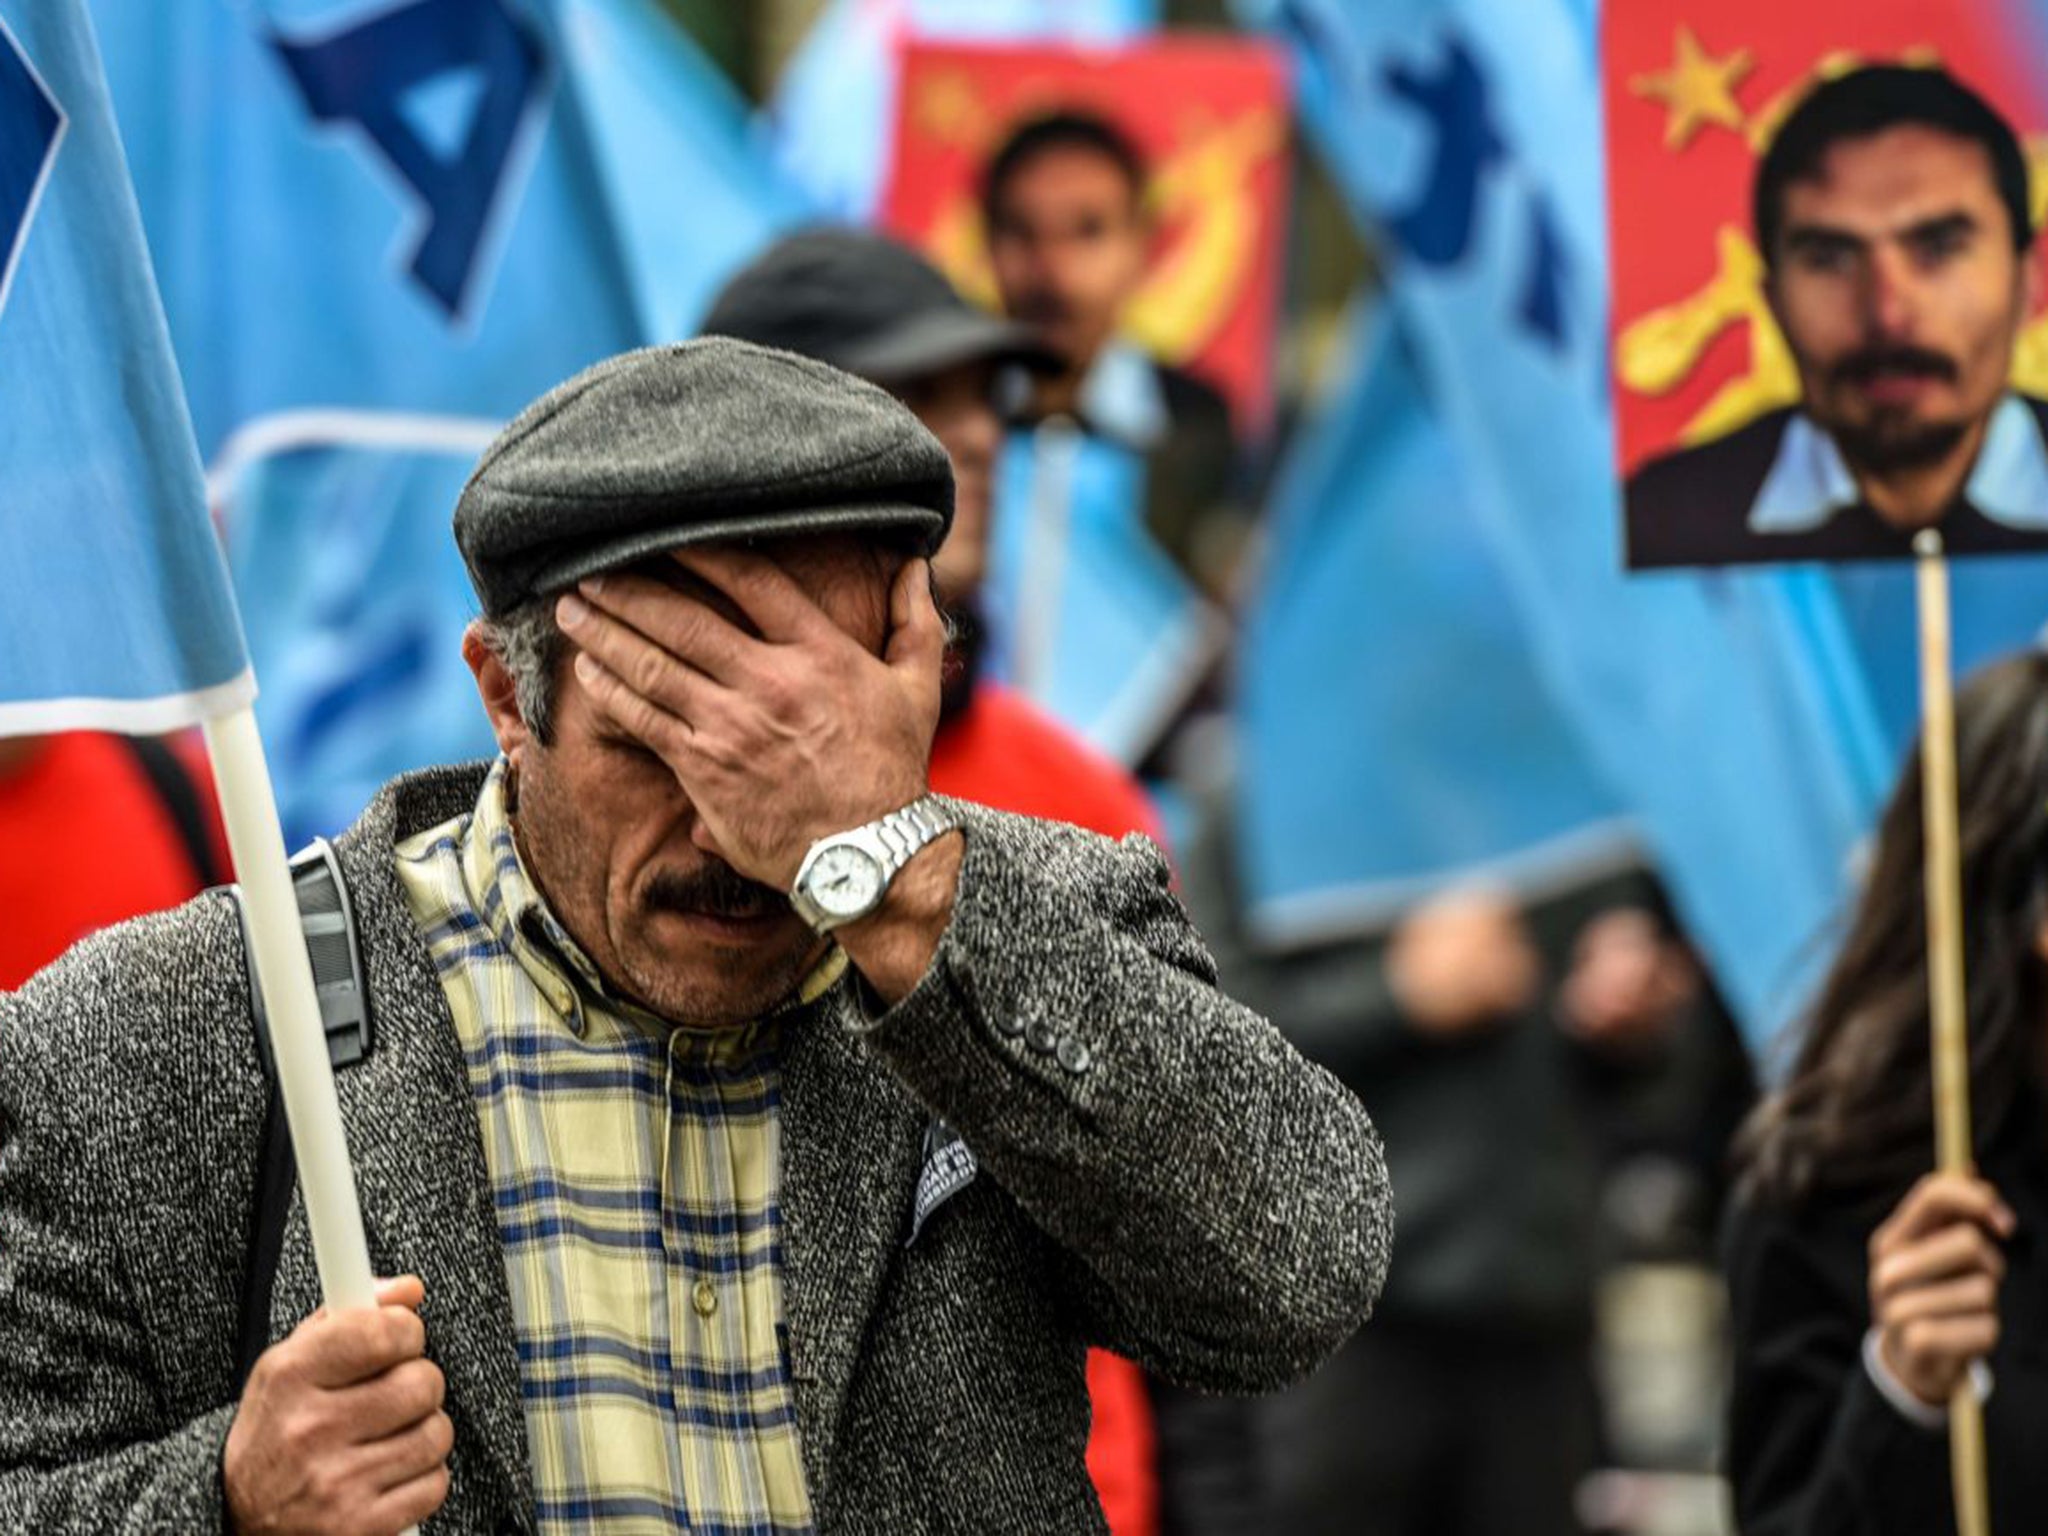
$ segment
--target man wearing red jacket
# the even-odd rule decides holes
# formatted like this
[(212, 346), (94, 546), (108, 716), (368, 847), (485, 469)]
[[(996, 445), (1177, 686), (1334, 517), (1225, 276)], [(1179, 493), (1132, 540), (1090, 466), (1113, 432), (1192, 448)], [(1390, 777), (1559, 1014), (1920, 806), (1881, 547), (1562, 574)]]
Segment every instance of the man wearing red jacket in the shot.
[[(977, 597), (986, 566), (994, 473), (1004, 429), (993, 402), (996, 374), (1005, 367), (1052, 368), (1057, 362), (1026, 328), (987, 316), (969, 305), (942, 274), (909, 249), (879, 234), (821, 226), (786, 237), (733, 278), (714, 302), (702, 330), (804, 354), (869, 379), (901, 398), (946, 448), (955, 472), (956, 497), (953, 527), (932, 565), (941, 603), (954, 628), (929, 776), (933, 790), (1003, 810), (1072, 823), (1115, 838), (1135, 831), (1161, 840), (1157, 815), (1135, 779), (1014, 693), (977, 675), (983, 632)], [(1088, 1361), (1094, 1421), (1087, 1459), (1114, 1536), (1210, 1536), (1262, 1530), (1248, 1419), (1239, 1403), (1191, 1398), (1147, 1382), (1135, 1365), (1097, 1350)]]

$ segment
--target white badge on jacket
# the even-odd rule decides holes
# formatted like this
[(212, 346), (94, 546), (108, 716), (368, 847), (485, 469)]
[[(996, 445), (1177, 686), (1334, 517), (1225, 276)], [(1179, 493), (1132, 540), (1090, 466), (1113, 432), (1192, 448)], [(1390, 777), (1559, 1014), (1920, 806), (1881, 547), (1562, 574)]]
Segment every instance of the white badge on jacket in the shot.
[(906, 1248), (915, 1242), (929, 1217), (937, 1208), (969, 1185), (978, 1175), (978, 1164), (972, 1152), (956, 1132), (942, 1120), (933, 1120), (927, 1127), (924, 1140), (924, 1159), (917, 1185), (910, 1231), (905, 1243)]

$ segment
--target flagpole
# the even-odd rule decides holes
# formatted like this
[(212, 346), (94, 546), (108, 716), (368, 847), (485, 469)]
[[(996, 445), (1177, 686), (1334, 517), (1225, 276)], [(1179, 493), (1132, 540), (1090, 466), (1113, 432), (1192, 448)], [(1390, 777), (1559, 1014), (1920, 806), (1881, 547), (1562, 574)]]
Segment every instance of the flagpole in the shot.
[(245, 705), (203, 726), (235, 872), (243, 890), (248, 932), (267, 1021), (277, 1080), (282, 1093), (324, 1301), (332, 1311), (376, 1306), (373, 1275), (317, 996), (264, 751), (251, 707)]
[[(1937, 1166), (1943, 1173), (1974, 1173), (1959, 836), (1959, 801), (1953, 692), (1950, 596), (1943, 544), (1939, 531), (1926, 528), (1915, 537), (1923, 716), (1923, 804), (1933, 1080)], [(1949, 1414), (1952, 1485), (1959, 1536), (1989, 1536), (1988, 1478), (1982, 1406), (1967, 1375), (1951, 1395)]]
[(1014, 680), (1019, 692), (1043, 705), (1049, 702), (1057, 668), (1064, 581), (1072, 532), (1074, 481), (1082, 437), (1078, 425), (1066, 416), (1055, 415), (1038, 424), (1032, 432), (1032, 495), (1016, 613), (1012, 616), (1015, 666)]
[(252, 949), (325, 1301), (332, 1308), (374, 1307), (374, 1284), (319, 1006), (265, 757), (251, 708), (244, 706), (204, 727), (237, 878), (242, 886)]

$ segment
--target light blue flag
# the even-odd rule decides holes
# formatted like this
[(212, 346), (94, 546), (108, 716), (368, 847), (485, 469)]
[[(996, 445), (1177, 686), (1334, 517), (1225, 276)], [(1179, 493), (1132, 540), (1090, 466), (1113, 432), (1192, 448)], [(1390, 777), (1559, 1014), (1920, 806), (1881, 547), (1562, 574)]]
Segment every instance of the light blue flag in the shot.
[(247, 704), (254, 690), (221, 555), (206, 513), (199, 463), (88, 16), (75, 0), (0, 0), (0, 488), (0, 734), (91, 728), (156, 734)]
[(109, 69), (169, 314), (265, 689), (259, 717), (272, 754), (288, 836), (333, 831), (394, 771), (495, 749), (457, 646), (474, 602), (448, 533), (455, 493), (496, 427), (545, 390), (603, 355), (688, 333), (715, 287), (800, 208), (767, 166), (745, 107), (654, 0), (287, 0), (140, 7), (103, 0)]
[(1607, 373), (1607, 267), (1598, 76), (1592, 8), (1581, 0), (1239, 0), (1246, 18), (1271, 27), (1291, 46), (1307, 125), (1356, 216), (1385, 246), (1390, 293), (1529, 633), (1534, 656), (1600, 770), (1637, 816), (1648, 845), (1752, 1036), (1768, 1035), (1803, 1003), (1846, 893), (1850, 860), (1894, 767), (1830, 578), (1821, 570), (1623, 577)]
[(672, 340), (691, 335), (724, 281), (781, 230), (818, 215), (813, 200), (773, 167), (770, 141), (748, 104), (656, 0), (556, 0), (562, 9), (569, 78), (590, 133), (595, 162), (647, 339)]
[(449, 515), (478, 449), (468, 451), (334, 446), (258, 456), (237, 472), (228, 551), (246, 594), (243, 604), (250, 648), (265, 666), (259, 718), (280, 782), (280, 816), (291, 845), (347, 826), (386, 777), (410, 768), (488, 756), (497, 748), (460, 649), (460, 635), (477, 608), (450, 531)]
[(898, 92), (897, 49), (908, 36), (958, 42), (1030, 41), (1108, 44), (1130, 39), (1158, 25), (1161, 0), (832, 0), (789, 60), (777, 84), (768, 115), (777, 163), (792, 183), (803, 188), (821, 212), (846, 222), (868, 223), (877, 216), (887, 174)]
[(1632, 859), (1637, 835), (1530, 658), (1524, 623), (1466, 494), (1458, 452), (1425, 397), (1398, 317), (1383, 306), (1358, 316), (1338, 381), (1297, 437), (1271, 496), (1267, 555), (1247, 612), (1237, 665), (1237, 817), (1248, 930), (1275, 948), (1342, 938), (1380, 927), (1418, 900), (1450, 884), (1483, 880), (1531, 895)]
[(1142, 454), (1112, 439), (1056, 420), (1008, 437), (998, 464), (983, 601), (988, 641), (984, 675), (1010, 685), (1106, 755), (1131, 767), (1141, 763), (1214, 665), (1228, 641), (1227, 621), (1201, 597), (1147, 530), (1144, 519), (1146, 466)]
[[(1871, 563), (1837, 567), (1831, 576), (1861, 663), (1887, 744), (1900, 758), (1921, 726), (1915, 576), (1909, 565)], [(1950, 562), (1953, 659), (1958, 676), (2028, 645), (2042, 643), (2048, 620), (2048, 555), (1958, 558)]]

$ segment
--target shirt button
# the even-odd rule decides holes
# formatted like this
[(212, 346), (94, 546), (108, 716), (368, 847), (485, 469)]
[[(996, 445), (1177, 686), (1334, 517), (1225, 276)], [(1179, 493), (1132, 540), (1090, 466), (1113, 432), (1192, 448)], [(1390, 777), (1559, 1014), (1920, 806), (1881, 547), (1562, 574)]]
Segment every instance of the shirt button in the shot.
[(1065, 1034), (1059, 1038), (1056, 1055), (1061, 1066), (1070, 1073), (1078, 1076), (1087, 1073), (1092, 1062), (1092, 1056), (1086, 1044), (1075, 1035)]
[(709, 1280), (700, 1279), (693, 1287), (692, 1303), (695, 1311), (700, 1317), (709, 1318), (715, 1313), (718, 1303), (716, 1289)]
[(1056, 1047), (1059, 1036), (1057, 1029), (1051, 1021), (1041, 1019), (1031, 1021), (1025, 1036), (1032, 1047), (1041, 1052), (1052, 1052)]

